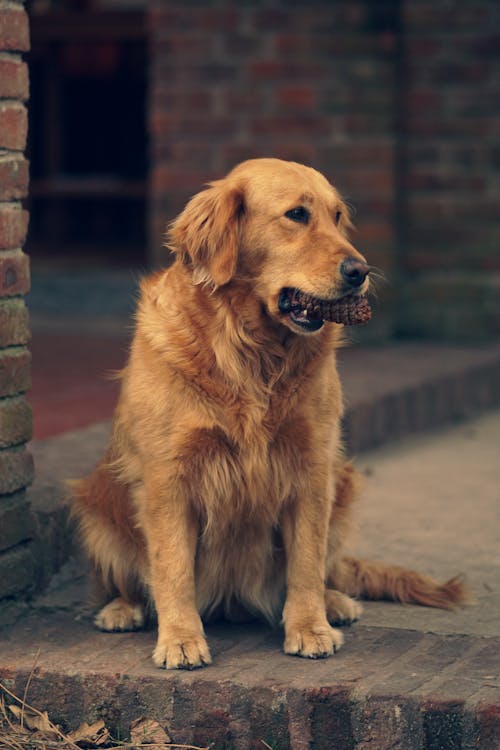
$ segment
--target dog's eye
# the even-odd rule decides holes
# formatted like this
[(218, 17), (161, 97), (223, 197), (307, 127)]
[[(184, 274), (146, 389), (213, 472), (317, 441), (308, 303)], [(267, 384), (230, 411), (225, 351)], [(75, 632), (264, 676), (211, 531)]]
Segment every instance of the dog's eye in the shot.
[(305, 224), (309, 223), (310, 214), (308, 210), (303, 206), (299, 206), (290, 210), (285, 213), (285, 217), (295, 222)]
[(337, 227), (342, 217), (342, 213), (341, 211), (337, 211), (335, 214), (334, 218), (334, 222)]

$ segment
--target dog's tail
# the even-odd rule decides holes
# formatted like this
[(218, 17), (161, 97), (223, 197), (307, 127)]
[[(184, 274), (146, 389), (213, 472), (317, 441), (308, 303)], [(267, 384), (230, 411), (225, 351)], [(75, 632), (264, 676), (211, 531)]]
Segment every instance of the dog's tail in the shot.
[(340, 590), (352, 596), (374, 600), (390, 600), (446, 609), (453, 609), (471, 602), (471, 597), (462, 577), (457, 575), (444, 583), (440, 583), (431, 577), (399, 566), (346, 557), (341, 567), (340, 580), (335, 582)]

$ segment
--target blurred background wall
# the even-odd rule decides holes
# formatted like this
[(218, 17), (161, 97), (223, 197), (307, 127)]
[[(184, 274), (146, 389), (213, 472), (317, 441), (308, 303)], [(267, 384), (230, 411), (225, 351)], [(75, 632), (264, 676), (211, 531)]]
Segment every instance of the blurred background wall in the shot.
[(306, 3), (275, 0), (203, 0), (77, 0), (69, 1), (32, 0), (29, 7), (32, 34), (30, 155), (32, 166), (31, 226), (28, 245), (33, 263), (59, 264), (70, 257), (78, 268), (95, 264), (110, 267), (161, 265), (168, 261), (162, 243), (166, 224), (205, 181), (224, 175), (238, 160), (257, 156), (274, 156), (301, 161), (323, 171), (355, 208), (355, 243), (388, 278), (379, 291), (381, 299), (371, 335), (473, 340), (495, 338), (500, 332), (500, 4), (495, 0), (312, 0)]

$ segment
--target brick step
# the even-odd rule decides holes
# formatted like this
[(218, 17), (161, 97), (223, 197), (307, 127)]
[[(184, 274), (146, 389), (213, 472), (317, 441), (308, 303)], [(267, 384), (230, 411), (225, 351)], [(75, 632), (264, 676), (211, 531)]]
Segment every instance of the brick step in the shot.
[[(4, 625), (0, 632), (0, 678), (15, 694), (23, 696), (28, 681), (27, 701), (69, 730), (101, 716), (116, 736), (126, 737), (132, 722), (142, 717), (158, 721), (176, 743), (231, 749), (270, 747), (277, 749), (380, 750), (497, 750), (500, 745), (500, 603), (497, 519), (499, 474), (495, 459), (500, 438), (500, 413), (492, 413), (440, 433), (422, 435), (399, 445), (363, 454), (358, 462), (366, 477), (366, 489), (359, 504), (360, 534), (353, 553), (415, 567), (441, 579), (465, 571), (478, 604), (453, 613), (381, 602), (367, 602), (360, 622), (345, 630), (345, 645), (334, 658), (313, 662), (285, 656), (281, 651), (282, 634), (259, 624), (217, 624), (206, 628), (215, 664), (196, 672), (163, 672), (154, 668), (150, 657), (155, 639), (155, 630), (111, 635), (94, 630), (81, 579), (82, 563), (75, 561), (63, 567), (43, 596), (10, 612), (11, 625), (5, 624), (6, 606), (2, 610)], [(77, 475), (89, 470), (106, 440), (107, 422), (34, 445), (38, 468), (34, 507), (41, 534), (37, 558), (47, 577), (75, 547), (63, 523), (65, 514), (53, 486), (56, 477)]]
[(85, 720), (90, 723), (103, 718), (113, 737), (127, 738), (132, 724), (140, 718), (157, 721), (173, 742), (202, 748), (300, 750), (363, 750), (369, 746), (377, 750), (449, 750), (471, 748), (495, 750), (500, 746), (499, 690), (494, 677), (500, 651), (500, 638), (483, 639), (465, 635), (440, 635), (357, 624), (345, 631), (345, 646), (328, 660), (310, 661), (284, 655), (281, 651), (282, 634), (259, 624), (221, 624), (207, 627), (214, 663), (208, 668), (189, 672), (157, 670), (150, 659), (155, 637), (154, 631), (106, 635), (93, 629), (87, 612), (67, 607), (43, 612), (43, 606), (3, 634), (0, 650), (0, 679), (7, 688), (38, 709), (48, 711), (50, 719), (69, 732)]

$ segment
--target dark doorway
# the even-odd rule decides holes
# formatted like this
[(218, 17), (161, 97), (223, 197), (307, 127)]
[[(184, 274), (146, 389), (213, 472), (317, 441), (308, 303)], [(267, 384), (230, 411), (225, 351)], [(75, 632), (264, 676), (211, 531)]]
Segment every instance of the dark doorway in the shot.
[(31, 166), (30, 229), (28, 247), (32, 260), (67, 264), (146, 265), (147, 138), (146, 120), (147, 90), (147, 52), (145, 11), (94, 8), (88, 3), (31, 3), (30, 7), (32, 42), (30, 61), (31, 88), (29, 154)]

